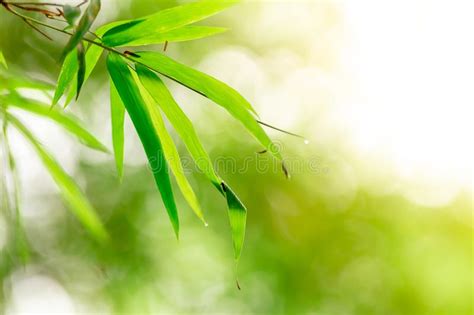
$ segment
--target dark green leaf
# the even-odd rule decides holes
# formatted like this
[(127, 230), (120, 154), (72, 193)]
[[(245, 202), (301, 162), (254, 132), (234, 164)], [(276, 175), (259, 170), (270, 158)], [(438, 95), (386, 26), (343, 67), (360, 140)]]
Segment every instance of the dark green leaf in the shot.
[(232, 233), (234, 252), (235, 259), (238, 260), (240, 257), (244, 241), (246, 224), (247, 212), (246, 208), (235, 194), (228, 185), (223, 182), (222, 187), (225, 193), (226, 198), (228, 207), (228, 212)]
[(151, 117), (146, 105), (141, 97), (139, 89), (135, 82), (128, 65), (119, 55), (111, 53), (108, 57), (107, 62), (108, 70), (114, 84), (117, 89), (122, 100), (140, 138), (146, 153), (156, 182), (177, 237), (179, 234), (179, 220), (170, 180), (168, 168), (163, 152), (160, 140), (154, 129)]
[(4, 99), (3, 101), (10, 106), (13, 106), (19, 109), (24, 110), (37, 115), (48, 118), (52, 120), (78, 138), (83, 143), (89, 147), (104, 152), (108, 152), (107, 148), (81, 125), (75, 117), (61, 110), (56, 109), (52, 109), (48, 106), (37, 101), (24, 98), (18, 95), (14, 95)]
[(116, 166), (118, 175), (121, 181), (123, 175), (124, 151), (124, 124), (125, 108), (117, 91), (115, 87), (113, 82), (110, 82), (110, 92), (111, 114), (112, 133), (112, 137)]
[(62, 59), (64, 59), (69, 52), (71, 52), (79, 43), (87, 33), (91, 27), (97, 16), (100, 10), (101, 5), (100, 0), (90, 0), (90, 3), (88, 7), (80, 20), (78, 25), (74, 33), (71, 37), (64, 50), (62, 54)]
[(253, 136), (267, 149), (276, 157), (280, 160), (282, 159), (281, 155), (276, 146), (274, 146), (271, 140), (256, 120), (250, 111), (254, 111), (249, 102), (236, 91), (227, 85), (216, 79), (208, 75), (179, 63), (168, 57), (160, 53), (152, 52), (142, 52), (136, 54), (140, 57), (129, 57), (140, 63), (158, 72), (199, 93), (212, 100), (223, 107), (235, 118), (240, 121)]
[(73, 213), (79, 220), (98, 241), (103, 243), (107, 241), (109, 237), (98, 216), (92, 206), (74, 181), (62, 168), (57, 162), (43, 147), (35, 138), (31, 132), (18, 120), (14, 117), (10, 115), (8, 118), (11, 123), (31, 142), (43, 163), (60, 189), (62, 195)]
[(109, 46), (122, 46), (139, 39), (153, 36), (157, 33), (164, 33), (204, 19), (217, 13), (237, 3), (237, 1), (225, 0), (206, 0), (175, 7), (160, 11), (150, 16), (135, 20), (129, 21), (126, 23), (113, 28), (104, 34), (103, 40), (105, 44)]
[(80, 42), (77, 47), (78, 65), (77, 82), (77, 86), (76, 101), (79, 96), (85, 79), (86, 66), (85, 53), (84, 43)]

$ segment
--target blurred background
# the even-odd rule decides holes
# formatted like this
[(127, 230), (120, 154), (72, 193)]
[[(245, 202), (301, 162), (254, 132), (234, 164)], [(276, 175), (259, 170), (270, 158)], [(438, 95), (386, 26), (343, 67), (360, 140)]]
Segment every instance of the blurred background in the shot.
[[(129, 121), (126, 128), (125, 177), (121, 184), (117, 178), (112, 155), (100, 154), (84, 148), (54, 125), (26, 115), (21, 116), (81, 186), (105, 222), (113, 240), (109, 247), (99, 247), (88, 235), (63, 204), (55, 186), (28, 144), (16, 133), (10, 134), (21, 177), (21, 208), (31, 255), (26, 265), (10, 263), (9, 224), (0, 212), (1, 310), (8, 314), (60, 313), (65, 314), (319, 314), (472, 314), (473, 289), (472, 144), (473, 122), (474, 45), (472, 39), (474, 4), (468, 1), (382, 1), (378, 0), (246, 1), (202, 24), (228, 27), (230, 32), (195, 42), (169, 44), (167, 55), (209, 73), (236, 88), (253, 104), (264, 121), (305, 136), (310, 143), (268, 129), (287, 160), (293, 178), (286, 180), (277, 164), (267, 156), (255, 153), (262, 149), (222, 108), (168, 81), (174, 95), (194, 123), (221, 176), (233, 186), (249, 209), (245, 247), (238, 268), (234, 261), (225, 201), (193, 166), (182, 143), (176, 136), (189, 178), (203, 206), (210, 227), (203, 227), (175, 189), (182, 222), (180, 242), (176, 241), (138, 139)], [(0, 12), (0, 47), (13, 70), (54, 83), (61, 68), (58, 61), (65, 38), (55, 35), (55, 42), (47, 41), (4, 10)], [(102, 61), (77, 102), (69, 107), (105, 143), (111, 146), (107, 74)], [(139, 17), (184, 1), (104, 0), (98, 25), (114, 20)]]

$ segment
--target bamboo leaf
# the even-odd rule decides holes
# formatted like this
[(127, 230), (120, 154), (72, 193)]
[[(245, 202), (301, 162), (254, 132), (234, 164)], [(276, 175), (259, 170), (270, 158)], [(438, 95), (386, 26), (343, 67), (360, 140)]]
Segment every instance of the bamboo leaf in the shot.
[(228, 207), (228, 212), (232, 233), (234, 252), (234, 256), (237, 261), (240, 257), (243, 246), (245, 235), (247, 213), (247, 209), (228, 185), (222, 182), (222, 187), (225, 193), (226, 198)]
[(126, 44), (126, 46), (138, 46), (156, 44), (167, 42), (177, 42), (193, 40), (200, 39), (211, 36), (219, 34), (228, 30), (221, 27), (197, 26), (185, 26), (183, 27), (166, 32), (162, 33), (155, 33), (149, 36), (141, 37)]
[(0, 65), (1, 65), (6, 69), (8, 69), (8, 66), (5, 58), (2, 51), (0, 51)]
[(84, 43), (80, 42), (77, 47), (78, 66), (77, 79), (77, 86), (76, 101), (79, 96), (85, 79), (86, 66), (85, 53)]
[[(60, 99), (67, 89), (71, 84), (77, 72), (79, 67), (78, 58), (78, 54), (77, 49), (75, 49), (69, 53), (63, 63), (60, 74), (58, 80), (56, 90), (53, 99), (52, 106), (54, 106), (58, 103)], [(75, 93), (75, 91), (72, 92)]]
[(69, 206), (70, 209), (83, 225), (99, 242), (104, 243), (108, 241), (109, 237), (97, 214), (73, 179), (67, 174), (57, 162), (43, 147), (36, 139), (30, 131), (17, 119), (9, 114), (8, 119), (31, 143), (34, 147), (41, 160), (60, 189), (62, 196)]
[(75, 136), (84, 144), (90, 148), (104, 152), (108, 152), (107, 148), (81, 125), (79, 121), (72, 115), (58, 109), (51, 109), (48, 105), (16, 95), (12, 95), (4, 100), (9, 105), (17, 108), (52, 120)]
[(81, 18), (77, 27), (74, 33), (71, 37), (66, 46), (62, 54), (62, 60), (80, 43), (91, 27), (95, 20), (101, 8), (101, 4), (100, 0), (90, 0), (90, 4)]
[(136, 69), (141, 82), (163, 111), (172, 125), (183, 141), (198, 167), (219, 190), (221, 189), (221, 181), (215, 171), (211, 160), (200, 141), (192, 123), (176, 102), (171, 94), (161, 79), (155, 73), (144, 66), (137, 64)]
[(169, 175), (168, 167), (163, 153), (163, 149), (160, 141), (153, 127), (152, 119), (142, 98), (138, 87), (135, 83), (134, 79), (127, 63), (119, 56), (115, 54), (108, 54), (107, 64), (109, 73), (140, 138), (148, 158), (157, 185), (160, 192), (174, 230), (177, 237), (179, 237), (179, 220)]
[(123, 175), (124, 151), (124, 124), (125, 108), (123, 103), (113, 82), (110, 82), (110, 93), (111, 113), (112, 133), (112, 137), (116, 166), (118, 175), (121, 181)]
[(137, 73), (141, 82), (163, 111), (168, 119), (180, 136), (199, 168), (226, 199), (228, 206), (228, 212), (232, 233), (234, 252), (235, 258), (238, 259), (242, 250), (245, 233), (246, 215), (246, 209), (235, 194), (228, 185), (223, 182), (215, 172), (212, 162), (202, 145), (191, 122), (176, 102), (167, 88), (158, 75), (144, 66), (137, 64), (136, 67)]
[[(86, 70), (85, 72), (84, 83), (86, 82), (92, 73), (96, 66), (104, 50), (102, 47), (90, 43), (86, 53)], [(111, 23), (100, 27), (96, 30), (95, 34), (100, 37), (108, 30), (117, 25), (116, 21), (115, 23)], [(66, 99), (65, 106), (70, 104), (77, 92), (73, 89), (70, 89), (68, 95)], [(78, 78), (76, 73), (74, 80), (77, 86), (77, 83)], [(95, 39), (95, 42), (99, 42), (99, 39)]]
[(237, 1), (229, 0), (206, 0), (183, 5), (160, 11), (150, 16), (131, 21), (113, 28), (104, 34), (103, 40), (105, 44), (109, 46), (122, 46), (139, 39), (152, 36), (157, 33), (164, 33), (204, 19), (217, 13), (237, 3)]
[(235, 119), (239, 120), (254, 137), (279, 160), (282, 160), (281, 154), (265, 132), (256, 120), (250, 111), (255, 112), (248, 101), (236, 91), (227, 85), (216, 79), (208, 75), (179, 63), (168, 57), (160, 53), (152, 52), (135, 53), (138, 57), (130, 56), (133, 60), (152, 69), (157, 72), (170, 78), (183, 85), (208, 98), (225, 108)]
[(0, 85), (9, 89), (25, 88), (46, 91), (52, 90), (54, 87), (52, 84), (35, 79), (26, 78), (22, 77), (22, 74), (17, 72), (12, 69), (9, 69), (8, 72), (0, 72)]
[(153, 125), (162, 145), (164, 154), (165, 157), (171, 170), (175, 176), (177, 184), (186, 200), (198, 217), (206, 224), (200, 205), (194, 192), (184, 173), (180, 157), (173, 140), (166, 129), (160, 110), (155, 101), (141, 84), (139, 79), (135, 73), (134, 77), (152, 120)]

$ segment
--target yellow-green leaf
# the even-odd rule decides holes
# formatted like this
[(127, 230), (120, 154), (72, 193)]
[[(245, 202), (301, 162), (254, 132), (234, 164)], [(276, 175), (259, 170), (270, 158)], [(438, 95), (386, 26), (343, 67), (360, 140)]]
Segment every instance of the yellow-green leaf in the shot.
[(252, 114), (251, 111), (255, 112), (249, 102), (235, 90), (222, 82), (208, 75), (179, 63), (161, 53), (153, 52), (141, 52), (136, 53), (137, 57), (131, 56), (133, 60), (152, 69), (157, 72), (170, 78), (183, 85), (208, 98), (225, 108), (234, 118), (241, 122), (252, 135), (268, 150), (278, 159), (283, 160), (278, 149), (273, 143)]
[(111, 80), (110, 85), (110, 93), (111, 115), (112, 135), (112, 139), (115, 159), (118, 177), (121, 180), (123, 176), (124, 152), (124, 124), (125, 108), (115, 86)]
[(144, 101), (150, 114), (155, 131), (160, 139), (165, 157), (171, 170), (175, 176), (177, 184), (186, 200), (198, 217), (205, 223), (202, 211), (196, 196), (184, 173), (180, 157), (173, 140), (166, 129), (160, 110), (154, 99), (150, 95), (140, 82), (139, 78), (135, 74), (134, 77), (139, 88)]
[(0, 51), (0, 66), (1, 64), (4, 68), (8, 69), (8, 66), (5, 58), (2, 51)]
[(175, 7), (168, 9), (162, 10), (152, 15), (125, 23), (115, 27), (105, 33), (103, 39), (105, 45), (112, 46), (122, 46), (139, 39), (153, 36), (157, 33), (164, 33), (204, 19), (217, 13), (237, 3), (237, 1), (229, 0), (204, 0)]
[(89, 132), (85, 129), (77, 119), (77, 118), (70, 114), (58, 109), (52, 109), (47, 105), (31, 99), (24, 98), (18, 95), (12, 95), (4, 99), (5, 103), (16, 108), (50, 119), (74, 135), (84, 144), (93, 149), (104, 152), (108, 152), (107, 148)]
[(9, 114), (8, 120), (31, 142), (40, 158), (59, 188), (64, 199), (72, 212), (89, 232), (101, 243), (105, 243), (109, 238), (108, 234), (95, 211), (80, 189), (74, 181), (63, 169), (51, 155), (43, 147), (36, 139), (30, 131), (17, 119)]
[(126, 46), (139, 46), (157, 44), (167, 42), (178, 42), (194, 40), (212, 36), (225, 32), (228, 29), (220, 27), (198, 26), (186, 26), (166, 32), (158, 32), (148, 36), (141, 37), (137, 39), (127, 43)]
[(144, 66), (137, 64), (136, 69), (141, 82), (163, 111), (172, 125), (183, 141), (199, 169), (203, 172), (216, 188), (221, 189), (221, 181), (215, 171), (211, 160), (200, 141), (192, 123), (176, 102), (171, 94), (161, 79), (155, 73)]
[(212, 162), (207, 153), (203, 147), (191, 122), (176, 102), (171, 94), (163, 82), (158, 75), (144, 66), (137, 64), (136, 69), (141, 82), (163, 111), (174, 128), (180, 136), (200, 170), (204, 173), (213, 184), (226, 199), (228, 207), (228, 212), (232, 233), (234, 251), (235, 259), (239, 258), (242, 250), (245, 233), (246, 217), (246, 209), (232, 190), (219, 177), (215, 172)]
[[(62, 96), (73, 81), (75, 76), (77, 73), (79, 67), (78, 60), (78, 56), (77, 49), (75, 49), (69, 53), (65, 59), (62, 66), (61, 71), (59, 76), (55, 93), (53, 99), (52, 106), (55, 106), (59, 101)], [(73, 90), (73, 95), (75, 94), (76, 90)]]

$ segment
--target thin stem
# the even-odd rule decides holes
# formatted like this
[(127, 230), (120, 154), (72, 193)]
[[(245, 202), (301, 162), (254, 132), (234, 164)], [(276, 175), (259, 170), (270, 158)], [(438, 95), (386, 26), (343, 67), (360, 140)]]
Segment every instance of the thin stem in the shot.
[(300, 135), (287, 131), (271, 125), (267, 123), (263, 122), (259, 120), (257, 120), (257, 124), (258, 123), (269, 128), (273, 129), (286, 134), (299, 138), (306, 140), (306, 138)]
[(49, 6), (62, 7), (66, 6), (64, 4), (54, 3), (47, 3), (29, 2), (14, 2), (0, 1), (0, 3), (4, 3), (8, 5), (19, 5), (40, 6)]
[(48, 35), (38, 28), (28, 20), (27, 19), (24, 19), (22, 20), (26, 23), (36, 31), (48, 39), (52, 41), (53, 39)]

